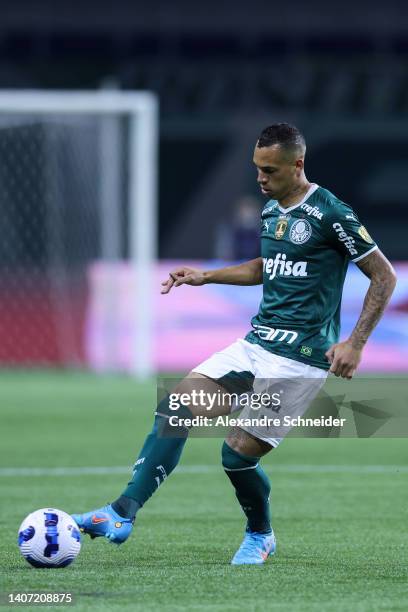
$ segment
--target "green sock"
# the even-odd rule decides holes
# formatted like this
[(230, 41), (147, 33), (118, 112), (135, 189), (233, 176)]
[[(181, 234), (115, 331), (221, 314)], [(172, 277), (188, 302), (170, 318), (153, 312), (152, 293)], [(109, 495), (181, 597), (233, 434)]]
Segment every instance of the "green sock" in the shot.
[(236, 496), (247, 518), (247, 530), (263, 533), (271, 532), (269, 496), (271, 489), (269, 480), (266, 474), (258, 464), (260, 458), (243, 455), (234, 450), (224, 442), (222, 449), (222, 462), (225, 472), (235, 489)]
[[(152, 431), (147, 437), (135, 465), (133, 476), (127, 487), (122, 493), (120, 497), (111, 504), (114, 510), (124, 517), (133, 518), (138, 510), (152, 495), (174, 469), (178, 463), (188, 435), (188, 430), (183, 427), (170, 427), (167, 416), (173, 414), (169, 409), (168, 397), (162, 400), (158, 406)], [(177, 411), (177, 416), (191, 418), (191, 413), (186, 407), (182, 407)]]

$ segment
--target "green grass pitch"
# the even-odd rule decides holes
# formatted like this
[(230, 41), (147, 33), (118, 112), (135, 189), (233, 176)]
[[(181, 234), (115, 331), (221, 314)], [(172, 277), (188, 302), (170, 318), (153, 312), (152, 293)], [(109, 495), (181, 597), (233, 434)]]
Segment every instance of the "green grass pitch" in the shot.
[[(272, 502), (273, 522), (278, 542), (277, 554), (262, 567), (233, 567), (228, 564), (243, 535), (244, 521), (230, 485), (220, 466), (221, 439), (191, 439), (188, 443), (178, 472), (172, 475), (139, 514), (132, 538), (121, 547), (84, 537), (80, 556), (68, 569), (38, 570), (31, 568), (20, 555), (16, 542), (18, 526), (27, 513), (44, 506), (58, 507), (69, 512), (90, 510), (115, 498), (128, 480), (126, 473), (95, 473), (80, 469), (55, 475), (48, 468), (79, 468), (130, 466), (151, 423), (155, 400), (154, 383), (142, 385), (124, 377), (97, 378), (89, 375), (45, 373), (18, 374), (4, 373), (0, 376), (1, 420), (0, 448), (1, 518), (0, 561), (2, 591), (51, 591), (72, 592), (76, 600), (75, 610), (135, 610), (260, 611), (372, 612), (408, 609), (408, 485), (408, 456), (406, 439), (287, 440), (262, 462), (272, 479)], [(32, 467), (44, 469), (37, 476), (23, 471)], [(14, 472), (5, 468), (20, 468)]]

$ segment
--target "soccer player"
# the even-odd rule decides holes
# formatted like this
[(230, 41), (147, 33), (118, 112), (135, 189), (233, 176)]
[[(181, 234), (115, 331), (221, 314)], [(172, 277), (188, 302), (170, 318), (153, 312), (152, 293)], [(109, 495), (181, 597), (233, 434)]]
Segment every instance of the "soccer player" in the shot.
[[(358, 367), (365, 343), (383, 313), (395, 286), (396, 278), (393, 268), (374, 242), (351, 208), (326, 189), (308, 181), (304, 169), (306, 147), (304, 138), (297, 128), (286, 123), (278, 123), (263, 129), (256, 144), (253, 157), (261, 192), (268, 200), (262, 212), (261, 231), (261, 257), (239, 265), (208, 271), (182, 267), (171, 272), (162, 287), (163, 295), (182, 285), (200, 286), (209, 283), (240, 285), (263, 284), (263, 298), (249, 333), (195, 368), (178, 386), (177, 393), (191, 393), (200, 382), (209, 393), (268, 388), (272, 380), (294, 381), (286, 408), (292, 414), (303, 414), (330, 372), (339, 377), (351, 379)], [(276, 541), (271, 525), (269, 503), (270, 483), (259, 464), (260, 458), (278, 445), (281, 439), (277, 432), (264, 427), (248, 426), (233, 427), (222, 447), (222, 463), (247, 520), (243, 542), (232, 560), (232, 564), (261, 564), (275, 551)], [(178, 463), (188, 432), (185, 426), (170, 427), (170, 416), (174, 415), (167, 395), (158, 405), (152, 430), (146, 439), (127, 487), (115, 501), (99, 509), (74, 517), (80, 528), (92, 537), (104, 536), (117, 544), (124, 542), (131, 532), (136, 514)], [(339, 343), (341, 296), (349, 260), (353, 261), (371, 281), (360, 316), (349, 338)], [(208, 414), (206, 406), (191, 403), (178, 409), (178, 417), (188, 418)], [(228, 413), (233, 407), (227, 403), (213, 407), (211, 417)]]

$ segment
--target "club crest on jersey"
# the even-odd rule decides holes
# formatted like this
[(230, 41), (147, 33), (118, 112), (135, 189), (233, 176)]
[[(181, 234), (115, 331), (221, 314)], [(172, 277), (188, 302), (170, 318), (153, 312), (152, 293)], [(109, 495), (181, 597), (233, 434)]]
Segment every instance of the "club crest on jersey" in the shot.
[(368, 232), (364, 226), (360, 226), (360, 227), (358, 230), (359, 235), (368, 243), (371, 244), (373, 244), (373, 240)]
[(289, 236), (292, 243), (297, 244), (303, 244), (308, 241), (312, 233), (312, 229), (310, 223), (305, 219), (299, 219), (293, 223), (292, 227), (291, 227)]
[(282, 216), (278, 218), (275, 229), (275, 238), (279, 240), (281, 240), (283, 237), (285, 233), (288, 226), (288, 219), (286, 216)]

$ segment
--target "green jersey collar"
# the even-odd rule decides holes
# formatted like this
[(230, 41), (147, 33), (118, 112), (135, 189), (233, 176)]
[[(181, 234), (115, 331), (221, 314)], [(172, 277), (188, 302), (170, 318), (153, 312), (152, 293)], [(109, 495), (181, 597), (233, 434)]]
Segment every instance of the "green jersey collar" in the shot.
[(286, 208), (281, 207), (278, 203), (278, 208), (281, 213), (287, 213), (297, 208), (306, 202), (309, 197), (319, 188), (319, 184), (312, 183), (309, 189), (304, 196), (302, 200), (298, 203), (290, 207)]

